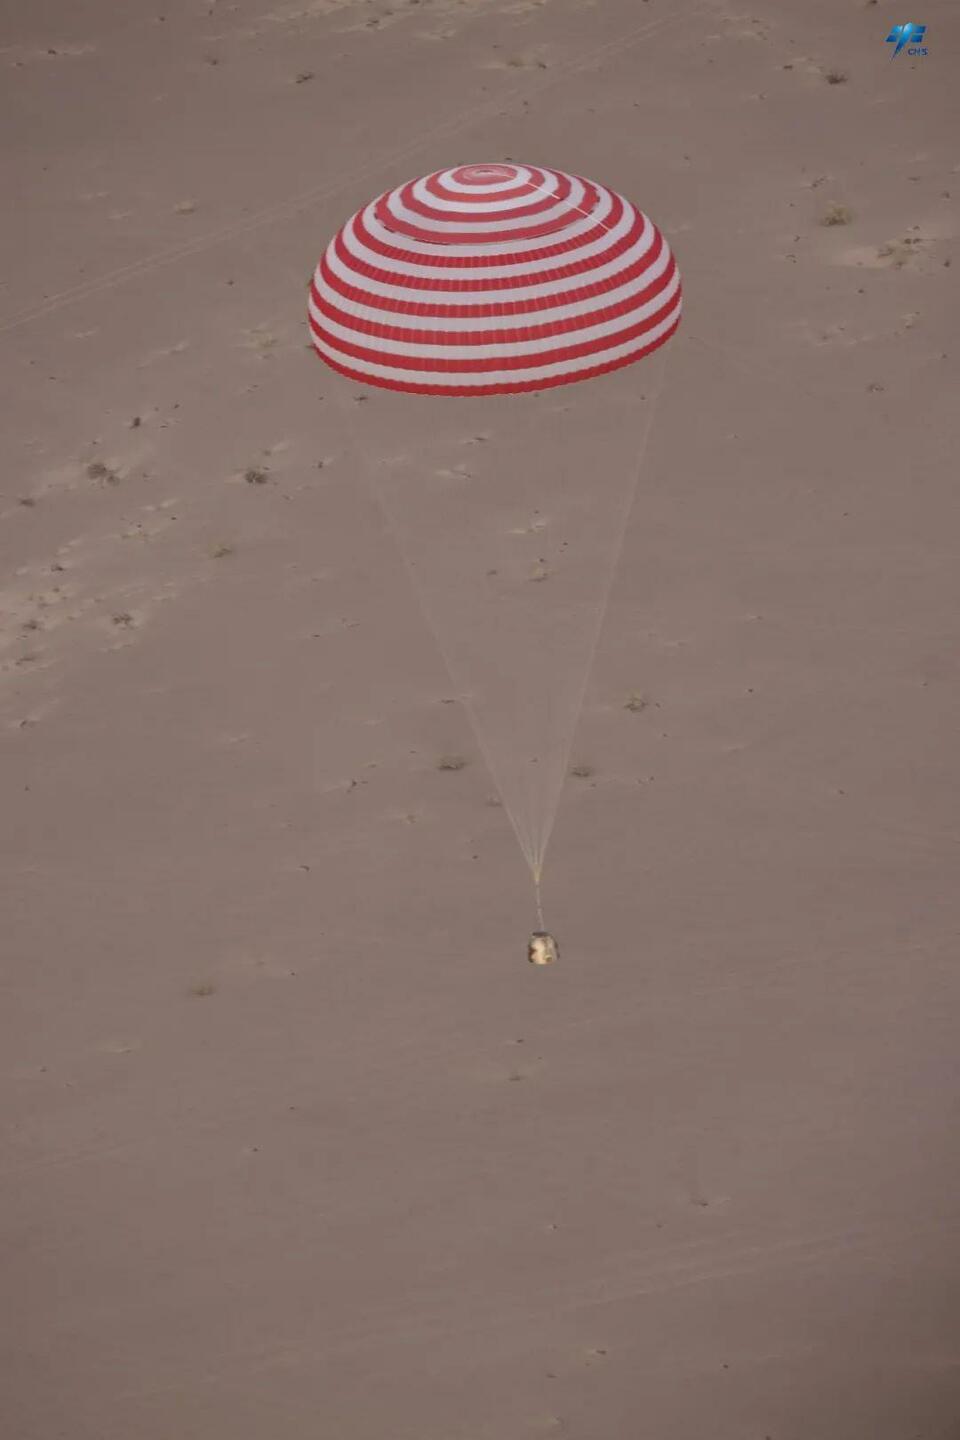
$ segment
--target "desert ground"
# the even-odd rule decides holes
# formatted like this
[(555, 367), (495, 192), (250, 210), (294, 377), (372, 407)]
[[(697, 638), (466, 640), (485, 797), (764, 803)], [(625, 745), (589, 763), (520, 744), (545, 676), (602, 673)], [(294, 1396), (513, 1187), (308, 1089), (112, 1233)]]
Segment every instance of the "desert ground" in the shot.
[[(957, 505), (960, 17), (946, 0), (925, 5), (927, 56), (892, 55), (890, 6), (837, 0), (408, 0), (8, 0), (0, 36), (6, 222), (0, 242), (0, 323), (6, 414), (0, 505), (0, 740), (3, 775), (2, 1067), (3, 1439), (16, 1440), (954, 1440), (960, 1437), (960, 1157), (957, 1122), (960, 509)], [(305, 290), (321, 249), (345, 218), (379, 191), (441, 166), (511, 158), (592, 176), (635, 200), (665, 232), (684, 274), (684, 324), (664, 351), (615, 376), (524, 398), (429, 402), (351, 386), (310, 353)], [(542, 894), (560, 963), (526, 964), (534, 891), (523, 840), (549, 829)], [(518, 755), (541, 742), (554, 779), (527, 794)]]

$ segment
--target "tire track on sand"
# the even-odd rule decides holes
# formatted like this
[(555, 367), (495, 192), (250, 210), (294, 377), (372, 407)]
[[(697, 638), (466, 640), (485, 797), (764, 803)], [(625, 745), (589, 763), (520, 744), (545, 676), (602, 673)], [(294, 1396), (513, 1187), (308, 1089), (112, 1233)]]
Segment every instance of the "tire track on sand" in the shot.
[[(561, 64), (541, 80), (461, 112), (445, 124), (430, 124), (404, 145), (385, 152), (365, 164), (343, 172), (323, 184), (183, 244), (174, 246), (62, 291), (0, 322), (0, 334), (7, 334), (64, 307), (107, 292), (121, 284), (284, 220), (336, 195), (357, 181), (369, 178), (416, 154), (429, 143), (455, 135), (470, 125), (485, 118), (495, 118), (517, 104), (555, 87), (566, 79), (644, 42), (664, 27), (675, 26), (678, 17), (673, 13), (631, 28), (623, 34)], [(691, 19), (711, 8), (705, 0), (688, 8), (684, 18)]]

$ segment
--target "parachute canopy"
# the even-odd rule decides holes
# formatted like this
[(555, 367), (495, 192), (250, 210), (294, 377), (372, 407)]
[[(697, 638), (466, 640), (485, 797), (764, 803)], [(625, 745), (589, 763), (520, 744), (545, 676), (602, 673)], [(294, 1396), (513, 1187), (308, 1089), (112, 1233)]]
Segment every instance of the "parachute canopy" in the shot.
[(600, 185), (560, 171), (511, 163), (465, 165), (432, 173), (387, 192), (356, 213), (333, 238), (317, 267), (310, 290), (309, 315), (314, 347), (328, 366), (363, 384), (420, 394), (458, 396), (532, 391), (585, 379), (631, 364), (665, 343), (677, 328), (681, 310), (681, 283), (675, 260), (657, 227), (629, 201)]

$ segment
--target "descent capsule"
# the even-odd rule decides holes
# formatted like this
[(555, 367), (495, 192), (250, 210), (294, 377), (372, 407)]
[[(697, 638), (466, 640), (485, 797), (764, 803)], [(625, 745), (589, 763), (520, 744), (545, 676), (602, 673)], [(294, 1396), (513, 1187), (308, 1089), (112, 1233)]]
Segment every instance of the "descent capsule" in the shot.
[(548, 933), (544, 931), (536, 931), (531, 935), (528, 945), (528, 959), (531, 964), (542, 966), (554, 963), (558, 958), (558, 947), (554, 938)]

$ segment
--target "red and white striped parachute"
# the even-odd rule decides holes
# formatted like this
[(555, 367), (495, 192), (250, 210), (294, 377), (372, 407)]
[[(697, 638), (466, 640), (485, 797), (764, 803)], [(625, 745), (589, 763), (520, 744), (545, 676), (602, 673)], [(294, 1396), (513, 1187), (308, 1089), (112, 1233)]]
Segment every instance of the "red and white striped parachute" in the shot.
[(535, 391), (596, 376), (634, 362), (665, 343), (680, 324), (681, 288), (678, 269), (666, 241), (653, 223), (626, 199), (598, 184), (560, 171), (513, 163), (471, 164), (439, 171), (386, 192), (352, 217), (331, 241), (316, 270), (310, 292), (309, 315), (314, 347), (328, 365), (356, 381), (398, 391), (451, 396)]

